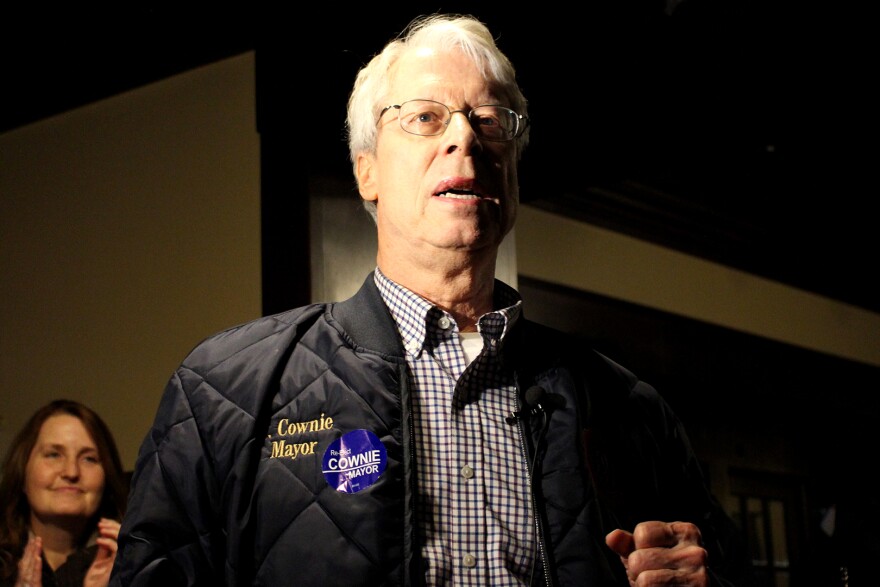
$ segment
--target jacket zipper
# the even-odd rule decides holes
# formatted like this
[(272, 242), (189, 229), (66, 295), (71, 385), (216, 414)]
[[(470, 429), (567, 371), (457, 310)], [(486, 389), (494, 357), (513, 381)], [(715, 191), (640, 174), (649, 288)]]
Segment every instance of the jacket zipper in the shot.
[[(538, 552), (544, 573), (545, 587), (552, 587), (552, 583), (546, 557), (544, 538), (541, 521), (537, 506), (537, 501), (535, 496), (536, 490), (533, 477), (533, 470), (529, 463), (529, 453), (527, 444), (525, 440), (525, 425), (522, 420), (517, 420), (517, 426), (521, 449), (523, 456), (526, 473), (533, 516), (536, 532), (536, 541), (538, 548)], [(519, 399), (522, 393), (517, 376), (514, 373), (514, 383), (517, 390), (516, 403), (516, 411), (522, 410)], [(537, 459), (537, 454), (538, 446), (536, 443), (534, 459)], [(530, 574), (529, 585), (531, 586), (531, 581), (533, 577)]]

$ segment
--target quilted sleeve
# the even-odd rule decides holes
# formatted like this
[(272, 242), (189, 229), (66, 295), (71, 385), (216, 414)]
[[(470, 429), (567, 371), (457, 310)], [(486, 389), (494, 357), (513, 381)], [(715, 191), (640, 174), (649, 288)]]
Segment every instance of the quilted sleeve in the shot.
[(119, 536), (119, 548), (110, 583), (113, 587), (151, 585), (171, 586), (205, 584), (222, 585), (222, 564), (218, 570), (216, 561), (222, 561), (222, 547), (216, 540), (218, 533), (217, 515), (218, 491), (210, 460), (204, 449), (187, 391), (200, 383), (193, 373), (181, 367), (166, 386), (153, 426), (142, 444), (137, 460), (127, 511)]

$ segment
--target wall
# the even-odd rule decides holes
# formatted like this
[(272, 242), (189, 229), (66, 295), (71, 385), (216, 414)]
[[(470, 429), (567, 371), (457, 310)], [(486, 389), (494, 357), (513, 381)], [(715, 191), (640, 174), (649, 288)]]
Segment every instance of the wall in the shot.
[(197, 341), (216, 330), (261, 315), (259, 138), (255, 126), (254, 55), (244, 54), (0, 135), (0, 331), (0, 453), (5, 453), (12, 436), (36, 408), (53, 398), (70, 397), (87, 403), (106, 418), (117, 438), (125, 467), (133, 467), (138, 447), (152, 420), (162, 389), (175, 367)]
[[(529, 277), (590, 292), (800, 347), (880, 367), (880, 315), (807, 292), (616, 233), (525, 206), (518, 221), (519, 239), (517, 249), (519, 273)], [(553, 250), (576, 252), (575, 256), (554, 254), (547, 244), (552, 242)]]

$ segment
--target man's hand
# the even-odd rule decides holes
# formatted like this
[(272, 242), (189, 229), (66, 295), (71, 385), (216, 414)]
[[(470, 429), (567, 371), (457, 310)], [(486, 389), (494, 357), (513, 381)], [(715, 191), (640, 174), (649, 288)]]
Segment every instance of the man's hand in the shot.
[(707, 552), (702, 546), (700, 529), (693, 524), (682, 522), (667, 523), (656, 521), (638, 523), (632, 534), (619, 528), (606, 535), (606, 544), (619, 556), (625, 568), (629, 582), (632, 587), (644, 587), (658, 585), (690, 586), (707, 587), (709, 583), (707, 562), (708, 556)]

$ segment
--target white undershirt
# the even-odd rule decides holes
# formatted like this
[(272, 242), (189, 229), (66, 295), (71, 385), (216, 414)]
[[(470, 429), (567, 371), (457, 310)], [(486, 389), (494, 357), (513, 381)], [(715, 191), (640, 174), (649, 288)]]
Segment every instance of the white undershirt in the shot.
[(463, 350), (468, 363), (469, 364), (479, 355), (483, 347), (483, 342), (482, 335), (478, 332), (460, 332), (461, 341)]

